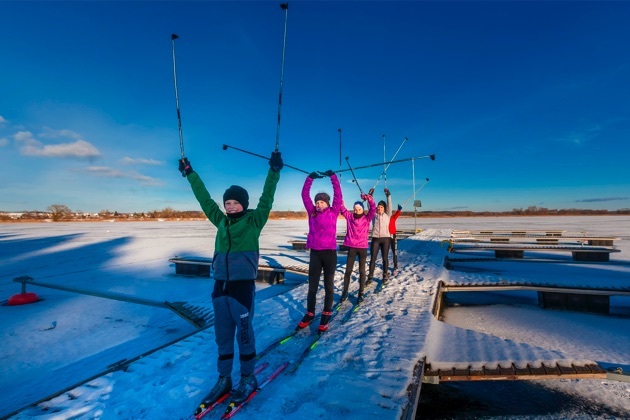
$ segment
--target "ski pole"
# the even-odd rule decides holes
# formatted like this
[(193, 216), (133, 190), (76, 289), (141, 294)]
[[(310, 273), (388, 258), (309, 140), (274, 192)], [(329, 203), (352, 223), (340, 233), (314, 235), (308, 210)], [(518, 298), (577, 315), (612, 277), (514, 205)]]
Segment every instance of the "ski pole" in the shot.
[[(224, 151), (225, 150), (229, 148), (248, 154), (261, 158), (265, 160), (269, 161), (269, 158), (259, 154), (241, 149), (236, 147), (225, 144), (224, 143), (222, 147)], [(284, 163), (284, 166), (298, 171), (307, 174), (311, 173), (306, 171)]]
[(411, 198), (415, 197), (415, 196), (429, 181), (429, 178), (426, 178), (425, 182), (404, 202), (402, 206), (403, 207), (408, 203)]
[(285, 59), (286, 39), (287, 28), (288, 10), (288, 3), (281, 3), (280, 8), (285, 11), (284, 33), (283, 40), (282, 57), (281, 70), (280, 81), (279, 94), (278, 105), (277, 122), (277, 126), (275, 146), (275, 151), (278, 152), (279, 148), (279, 138), (280, 134), (281, 114), (282, 98), (283, 86), (283, 79)]
[[(392, 164), (399, 163), (409, 161), (426, 158), (430, 158), (433, 162), (435, 160), (435, 156), (436, 155), (432, 154), (430, 155), (422, 156), (402, 159), (398, 160), (393, 160), (388, 163)], [(355, 170), (369, 168), (382, 165), (382, 163), (381, 162), (373, 164), (367, 165), (366, 165), (353, 168)], [(345, 172), (350, 170), (352, 169), (344, 169), (336, 172)]]
[[(340, 171), (342, 168), (342, 129), (340, 128), (338, 129), (339, 135), (339, 157)], [(341, 179), (341, 176), (340, 177)]]
[(403, 145), (408, 139), (409, 138), (405, 137), (396, 152), (387, 166), (385, 167), (383, 172), (379, 177), (373, 187), (374, 190), (378, 184), (383, 176), (385, 176), (385, 185), (386, 183), (386, 172), (389, 167), (393, 161), (396, 157)]
[(386, 161), (386, 139), (385, 134), (382, 135), (383, 141), (383, 169), (384, 167), (383, 173), (385, 176), (384, 182), (385, 184), (385, 188), (387, 188), (386, 172), (387, 170), (386, 165), (385, 167)]
[(171, 35), (172, 45), (172, 52), (173, 72), (175, 92), (176, 105), (178, 122), (178, 126), (180, 146), (181, 156), (183, 159), (185, 156), (183, 138), (182, 128), (181, 115), (178, 94), (178, 90), (176, 70), (175, 42), (179, 37), (176, 33)]
[(349, 162), (349, 158), (347, 155), (345, 158), (348, 165), (350, 171), (351, 171), (353, 178), (353, 180), (356, 184), (359, 189), (361, 195), (363, 192), (354, 173), (353, 169)]

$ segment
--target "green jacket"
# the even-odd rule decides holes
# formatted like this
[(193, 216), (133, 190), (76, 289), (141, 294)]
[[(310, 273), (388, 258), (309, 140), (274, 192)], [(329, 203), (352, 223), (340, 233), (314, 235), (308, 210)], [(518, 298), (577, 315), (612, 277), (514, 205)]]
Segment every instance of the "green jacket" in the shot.
[(277, 184), (280, 178), (280, 174), (270, 169), (267, 175), (261, 196), (256, 209), (247, 211), (245, 215), (235, 220), (228, 218), (218, 205), (211, 197), (199, 175), (195, 171), (187, 176), (193, 192), (203, 211), (212, 224), (217, 227), (217, 232), (213, 260), (214, 280), (232, 281), (247, 280), (255, 280), (258, 275), (259, 247), (259, 237), (271, 211)]

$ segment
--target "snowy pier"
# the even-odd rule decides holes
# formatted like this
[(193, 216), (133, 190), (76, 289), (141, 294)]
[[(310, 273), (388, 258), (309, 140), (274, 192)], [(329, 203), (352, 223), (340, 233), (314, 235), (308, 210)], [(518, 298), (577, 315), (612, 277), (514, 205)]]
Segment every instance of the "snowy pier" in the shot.
[[(454, 220), (437, 220), (422, 232), (399, 242), (399, 269), (383, 288), (379, 261), (374, 283), (367, 288), (364, 302), (355, 312), (349, 304), (294, 372), (280, 375), (242, 410), (248, 418), (350, 417), (355, 418), (412, 419), (424, 388), (452, 381), (571, 379), (571, 392), (585, 392), (621, 410), (630, 408), (617, 381), (627, 378), (622, 363), (630, 358), (627, 294), (630, 290), (630, 259), (626, 240), (621, 242), (615, 258), (608, 262), (580, 262), (561, 257), (552, 261), (453, 258), (450, 269), (443, 264), (449, 252), (445, 244), (454, 229), (441, 228), (441, 222), (453, 226)], [(6, 391), (0, 399), (1, 415), (14, 420), (54, 414), (59, 417), (180, 418), (188, 416), (216, 379), (216, 359), (210, 298), (212, 277), (173, 274), (169, 260), (175, 255), (211, 255), (212, 236), (202, 229), (203, 221), (177, 224), (108, 224), (106, 232), (99, 223), (47, 225), (46, 231), (10, 226), (0, 244), (5, 259), (1, 274), (9, 280), (23, 274), (61, 288), (55, 289), (29, 284), (43, 298), (37, 303), (18, 307), (0, 306), (3, 364), (0, 384)], [(258, 283), (255, 323), (257, 347), (260, 351), (292, 330), (305, 311), (307, 287), (304, 275), (287, 271), (284, 284)], [(309, 254), (287, 250), (286, 242), (303, 230), (303, 221), (270, 221), (262, 238), (261, 264), (305, 267)], [(610, 290), (610, 315), (545, 309), (538, 304), (537, 290), (557, 291)], [(208, 317), (207, 326), (198, 329), (163, 307), (137, 304), (136, 299), (158, 302), (181, 302), (189, 309)], [(277, 364), (293, 360), (315, 331), (308, 330), (289, 345), (266, 355), (270, 373)], [(346, 257), (340, 252), (335, 279), (335, 300), (340, 296)], [(6, 297), (16, 292), (15, 281), (0, 285)], [(350, 304), (355, 302), (358, 284), (354, 275), (350, 287)], [(103, 296), (70, 293), (70, 288), (101, 292)], [(566, 381), (545, 381), (548, 387), (561, 389)], [(132, 297), (128, 301), (105, 298), (109, 294)], [(466, 287), (487, 287), (484, 292), (464, 291)], [(317, 312), (321, 312), (323, 290), (317, 296)], [(399, 219), (402, 226), (415, 224), (411, 219)], [(181, 236), (182, 229), (195, 235)], [(597, 232), (605, 238), (610, 231)]]

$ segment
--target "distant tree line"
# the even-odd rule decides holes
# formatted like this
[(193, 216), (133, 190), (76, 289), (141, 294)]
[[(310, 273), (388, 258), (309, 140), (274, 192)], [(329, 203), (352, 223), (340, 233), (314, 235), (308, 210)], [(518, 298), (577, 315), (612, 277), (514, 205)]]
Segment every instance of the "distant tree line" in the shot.
[[(144, 212), (125, 213), (116, 211), (102, 210), (97, 213), (88, 213), (80, 211), (72, 211), (68, 206), (61, 204), (52, 204), (44, 211), (0, 212), (0, 221), (34, 221), (51, 220), (56, 222), (63, 221), (82, 221), (112, 219), (133, 221), (138, 220), (197, 220), (206, 218), (203, 212), (195, 210), (181, 211), (175, 210), (169, 207), (159, 210)], [(456, 211), (420, 211), (416, 213), (409, 211), (400, 213), (402, 217), (450, 217), (517, 216), (588, 215), (630, 215), (630, 208), (626, 208), (612, 211), (606, 210), (580, 209), (551, 209), (529, 205), (526, 209), (520, 208), (502, 212), (494, 211), (483, 211), (479, 212), (462, 210)], [(270, 219), (306, 219), (306, 211), (288, 211), (271, 211)]]

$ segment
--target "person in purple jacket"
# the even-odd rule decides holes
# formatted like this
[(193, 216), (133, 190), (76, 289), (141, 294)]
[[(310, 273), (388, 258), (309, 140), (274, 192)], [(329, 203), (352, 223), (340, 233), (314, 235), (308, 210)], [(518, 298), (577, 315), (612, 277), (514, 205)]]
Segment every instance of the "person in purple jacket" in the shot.
[[(302, 200), (308, 216), (309, 230), (307, 237), (306, 248), (310, 250), (309, 272), (308, 277), (309, 287), (307, 299), (307, 311), (297, 328), (304, 328), (313, 322), (316, 304), (316, 296), (322, 271), (324, 275), (325, 300), (318, 331), (326, 331), (331, 317), (334, 298), (334, 276), (337, 260), (336, 226), (342, 203), (342, 194), (340, 184), (336, 174), (331, 170), (327, 170), (322, 176), (315, 171), (308, 175), (302, 189)], [(333, 201), (330, 205), (330, 196), (324, 192), (320, 192), (315, 195), (314, 200), (311, 199), (310, 192), (314, 179), (323, 178), (323, 175), (329, 176), (331, 181), (333, 189)]]
[(350, 280), (353, 270), (355, 261), (358, 255), (359, 263), (359, 290), (357, 300), (359, 303), (363, 301), (363, 295), (366, 277), (366, 267), (369, 231), (370, 225), (376, 214), (376, 206), (371, 195), (367, 194), (361, 194), (361, 199), (368, 202), (369, 209), (366, 214), (362, 201), (355, 201), (353, 208), (353, 212), (349, 211), (342, 203), (341, 209), (341, 213), (347, 222), (347, 232), (344, 240), (344, 244), (348, 249), (347, 263), (344, 278), (344, 286), (340, 301), (342, 302), (347, 299)]

